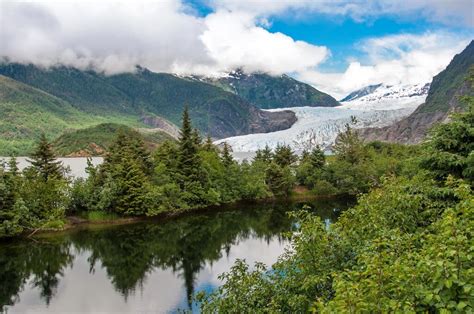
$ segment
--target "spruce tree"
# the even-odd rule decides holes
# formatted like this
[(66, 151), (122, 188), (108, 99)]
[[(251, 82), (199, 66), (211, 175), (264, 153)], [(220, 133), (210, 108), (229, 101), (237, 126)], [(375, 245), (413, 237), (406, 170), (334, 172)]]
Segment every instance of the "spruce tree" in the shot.
[(211, 151), (216, 151), (216, 147), (213, 143), (211, 136), (208, 134), (204, 143), (203, 148), (206, 151), (213, 152)]
[(285, 167), (293, 165), (297, 160), (297, 157), (295, 153), (294, 153), (289, 145), (278, 145), (275, 150), (274, 159), (275, 163), (282, 167)]
[(318, 169), (322, 168), (325, 164), (325, 157), (324, 153), (320, 147), (319, 144), (317, 147), (312, 150), (308, 157), (308, 159), (310, 163), (313, 168)]
[(362, 139), (359, 138), (358, 134), (351, 126), (357, 124), (357, 119), (353, 116), (351, 116), (351, 124), (347, 123), (345, 126), (345, 131), (340, 133), (337, 138), (333, 147), (336, 157), (340, 160), (346, 161), (353, 165), (358, 163), (364, 160), (367, 156)]
[(256, 151), (256, 155), (254, 159), (254, 161), (260, 161), (268, 164), (269, 163), (271, 162), (273, 158), (273, 154), (272, 151), (268, 145), (266, 145), (264, 149), (260, 149)]
[(225, 167), (228, 167), (234, 163), (234, 161), (233, 157), (231, 153), (231, 148), (229, 144), (226, 143), (228, 142), (224, 142), (223, 149), (221, 153), (221, 160)]
[(185, 107), (182, 118), (182, 127), (180, 131), (179, 147), (178, 166), (180, 172), (182, 176), (182, 179), (180, 183), (183, 189), (185, 181), (189, 182), (198, 180), (198, 173), (200, 165), (200, 161), (198, 153), (198, 148), (196, 144), (196, 140), (189, 115), (188, 108), (189, 107)]
[(202, 143), (202, 139), (200, 135), (198, 130), (197, 129), (193, 129), (193, 131), (192, 135), (194, 143), (198, 148), (201, 147)]
[(39, 141), (38, 145), (36, 149), (32, 155), (29, 161), (35, 170), (40, 174), (42, 178), (46, 181), (50, 178), (61, 178), (62, 176), (63, 170), (60, 162), (56, 160), (55, 154), (54, 154), (52, 146), (48, 141), (45, 135), (42, 134)]

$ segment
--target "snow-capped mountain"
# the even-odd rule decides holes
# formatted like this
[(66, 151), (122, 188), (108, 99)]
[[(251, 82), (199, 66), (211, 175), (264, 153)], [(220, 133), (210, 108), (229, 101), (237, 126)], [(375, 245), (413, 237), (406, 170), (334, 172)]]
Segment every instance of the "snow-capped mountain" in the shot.
[(340, 101), (345, 107), (349, 108), (369, 110), (391, 110), (405, 108), (412, 108), (414, 109), (424, 101), (428, 93), (430, 83), (421, 83), (423, 84), (407, 85), (392, 85), (380, 84), (368, 86), (353, 92)]
[(349, 95), (348, 95), (339, 101), (341, 102), (345, 102), (354, 100), (362, 97), (372, 93), (373, 92), (383, 84), (377, 84), (375, 85), (370, 85), (350, 93)]
[[(253, 152), (267, 145), (273, 149), (279, 144), (290, 145), (294, 150), (299, 151), (313, 148), (316, 144), (328, 149), (332, 146), (337, 136), (351, 120), (351, 116), (355, 116), (358, 121), (354, 128), (384, 127), (392, 124), (411, 114), (418, 106), (424, 102), (429, 88), (429, 84), (405, 85), (392, 86), (383, 84), (369, 86), (354, 92), (344, 98), (341, 106), (331, 108), (311, 107), (291, 107), (285, 109), (294, 111), (298, 120), (291, 128), (284, 130), (270, 133), (252, 134), (227, 138), (216, 142), (218, 144), (224, 142), (230, 144), (235, 152)], [(284, 110), (277, 109), (271, 111)]]

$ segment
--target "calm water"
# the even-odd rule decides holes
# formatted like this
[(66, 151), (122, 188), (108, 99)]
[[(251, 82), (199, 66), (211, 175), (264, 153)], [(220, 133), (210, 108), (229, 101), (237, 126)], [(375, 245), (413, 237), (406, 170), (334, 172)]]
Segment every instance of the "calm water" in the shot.
[[(303, 203), (274, 204), (241, 205), (221, 210), (191, 215), (167, 221), (149, 221), (130, 225), (99, 227), (87, 227), (61, 234), (44, 235), (33, 240), (20, 240), (0, 243), (0, 308), (9, 313), (41, 312), (60, 313), (89, 313), (93, 312), (122, 313), (169, 313), (184, 309), (191, 309), (196, 312), (198, 307), (191, 300), (195, 292), (202, 290), (210, 291), (222, 283), (218, 279), (219, 274), (229, 270), (238, 257), (252, 263), (258, 260), (271, 265), (283, 251), (288, 242), (281, 234), (293, 230), (295, 223), (285, 213), (303, 207)], [(352, 203), (348, 200), (314, 201), (305, 203), (328, 224), (334, 221), (341, 211)]]

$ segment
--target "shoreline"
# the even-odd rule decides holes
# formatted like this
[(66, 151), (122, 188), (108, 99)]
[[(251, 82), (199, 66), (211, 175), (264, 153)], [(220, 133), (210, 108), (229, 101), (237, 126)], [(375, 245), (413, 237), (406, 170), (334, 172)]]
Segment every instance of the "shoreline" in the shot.
[(94, 220), (87, 219), (82, 217), (73, 215), (65, 217), (65, 226), (61, 229), (38, 229), (26, 231), (16, 236), (8, 238), (0, 238), (0, 242), (22, 239), (28, 239), (33, 240), (39, 237), (44, 237), (82, 230), (83, 229), (96, 229), (146, 222), (150, 222), (163, 223), (169, 220), (176, 219), (189, 215), (213, 212), (237, 210), (240, 205), (251, 205), (266, 204), (274, 202), (288, 203), (299, 202), (314, 200), (328, 200), (338, 198), (353, 198), (349, 195), (319, 195), (304, 193), (296, 193), (287, 197), (281, 198), (270, 197), (256, 200), (240, 200), (235, 202), (190, 209), (173, 212), (164, 212), (154, 216), (117, 217), (112, 219)]

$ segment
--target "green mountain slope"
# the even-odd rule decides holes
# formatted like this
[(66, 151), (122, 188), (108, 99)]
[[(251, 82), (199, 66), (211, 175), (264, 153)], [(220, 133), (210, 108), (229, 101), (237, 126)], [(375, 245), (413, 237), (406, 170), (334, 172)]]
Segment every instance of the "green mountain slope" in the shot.
[(142, 68), (138, 68), (136, 73), (132, 73), (109, 76), (90, 71), (86, 71), (65, 67), (55, 67), (47, 70), (32, 65), (10, 64), (0, 64), (0, 74), (7, 76), (42, 90), (67, 102), (80, 111), (97, 115), (134, 116), (137, 121), (149, 116), (158, 115), (178, 124), (184, 107), (189, 106), (190, 114), (195, 126), (203, 133), (219, 138), (256, 132), (266, 132), (288, 128), (296, 119), (293, 113), (272, 113), (260, 111), (249, 103), (238, 96), (210, 84), (180, 78), (173, 75), (161, 73), (154, 73)]
[(458, 101), (456, 94), (464, 93), (460, 90), (466, 87), (466, 77), (468, 76), (470, 68), (474, 63), (474, 41), (472, 41), (461, 53), (456, 55), (450, 63), (444, 70), (434, 77), (425, 103), (421, 105), (417, 110), (418, 113), (433, 112), (445, 112), (449, 111), (454, 107), (460, 106), (463, 107), (463, 103)]
[(390, 126), (382, 128), (373, 128), (361, 130), (360, 133), (366, 140), (377, 140), (402, 143), (419, 143), (425, 138), (428, 131), (435, 123), (443, 122), (447, 120), (450, 113), (457, 111), (461, 111), (466, 109), (466, 104), (461, 100), (462, 96), (474, 96), (474, 88), (472, 84), (474, 73), (474, 41), (472, 41), (461, 53), (457, 54), (445, 69), (433, 78), (425, 103), (421, 104), (411, 115)]
[(128, 115), (112, 116), (101, 116), (89, 114), (81, 111), (74, 107), (68, 102), (51, 95), (45, 92), (11, 79), (7, 77), (0, 75), (0, 155), (14, 155), (27, 153), (32, 147), (39, 135), (44, 132), (49, 138), (54, 138), (66, 130), (90, 126), (109, 121), (122, 121), (127, 124), (139, 126), (143, 125)]
[[(57, 154), (61, 156), (97, 156), (104, 155), (115, 139), (118, 132), (123, 132), (129, 134), (138, 134), (139, 132), (125, 125), (114, 123), (104, 123), (92, 127), (66, 132), (54, 141), (53, 145), (55, 148)], [(147, 129), (140, 132), (145, 140), (145, 145), (151, 149), (155, 148), (161, 143), (166, 140), (171, 140), (174, 138), (162, 131), (158, 130)]]
[(259, 108), (266, 109), (283, 108), (301, 106), (311, 106), (332, 107), (340, 105), (336, 99), (327, 94), (321, 92), (309, 85), (296, 80), (286, 75), (277, 76), (273, 76), (263, 73), (247, 74), (239, 70), (230, 73), (227, 77), (216, 79), (209, 79), (210, 82), (224, 89), (232, 92), (247, 100), (252, 104)]

